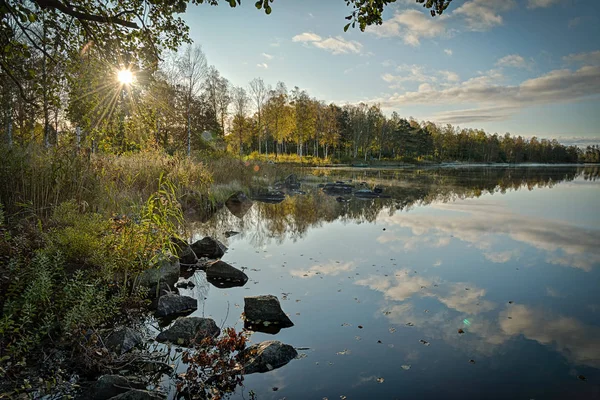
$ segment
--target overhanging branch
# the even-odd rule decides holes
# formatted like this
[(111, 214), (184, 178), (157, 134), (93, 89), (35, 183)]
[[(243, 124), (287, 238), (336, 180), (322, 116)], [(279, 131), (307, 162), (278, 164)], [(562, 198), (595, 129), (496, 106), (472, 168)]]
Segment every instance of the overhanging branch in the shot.
[(33, 0), (41, 9), (54, 9), (71, 16), (81, 21), (87, 21), (103, 23), (110, 23), (133, 29), (139, 29), (139, 27), (136, 23), (119, 18), (116, 16), (106, 16), (87, 13), (78, 11), (57, 0)]

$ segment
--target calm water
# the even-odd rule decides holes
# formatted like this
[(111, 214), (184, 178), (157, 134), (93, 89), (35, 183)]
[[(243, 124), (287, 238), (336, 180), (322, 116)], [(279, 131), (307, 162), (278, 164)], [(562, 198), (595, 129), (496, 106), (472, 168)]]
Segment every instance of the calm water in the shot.
[[(275, 294), (295, 325), (274, 335), (253, 333), (251, 342), (275, 339), (302, 349), (300, 358), (270, 373), (249, 375), (233, 398), (247, 398), (252, 389), (259, 399), (340, 399), (497, 399), (599, 399), (600, 395), (600, 228), (598, 169), (588, 168), (489, 168), (418, 171), (316, 171), (304, 179), (302, 189), (308, 193), (289, 197), (281, 204), (256, 203), (241, 220), (224, 208), (207, 223), (194, 226), (198, 236), (214, 235), (231, 247), (222, 260), (245, 270), (251, 280), (242, 288), (221, 289), (208, 285), (201, 271), (194, 278), (199, 285), (191, 292), (201, 300), (196, 315), (214, 318), (218, 323), (242, 329), (243, 296)], [(349, 180), (382, 186), (391, 199), (339, 201), (318, 191), (318, 182)], [(228, 239), (223, 234), (231, 229), (242, 233)]]

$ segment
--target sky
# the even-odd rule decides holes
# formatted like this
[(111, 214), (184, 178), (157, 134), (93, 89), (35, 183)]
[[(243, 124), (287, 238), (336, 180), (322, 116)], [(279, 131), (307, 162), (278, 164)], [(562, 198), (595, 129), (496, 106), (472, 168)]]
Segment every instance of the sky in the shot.
[(318, 99), (338, 104), (379, 103), (386, 114), (396, 111), (402, 116), (471, 128), (482, 128), (492, 133), (555, 138), (566, 144), (600, 143), (600, 8), (595, 0), (454, 0), (443, 15), (432, 18), (427, 10), (413, 0), (399, 0), (385, 9), (382, 25), (367, 28), (365, 32), (351, 28), (344, 33), (345, 18), (351, 11), (344, 0), (274, 0), (270, 16), (256, 9), (252, 0), (242, 0), (242, 6), (231, 9), (225, 1), (219, 6), (190, 6), (183, 17), (190, 27), (190, 36), (205, 52), (209, 63), (217, 68), (233, 85), (246, 87), (253, 78), (260, 77), (273, 86), (280, 80), (290, 89), (297, 86)]

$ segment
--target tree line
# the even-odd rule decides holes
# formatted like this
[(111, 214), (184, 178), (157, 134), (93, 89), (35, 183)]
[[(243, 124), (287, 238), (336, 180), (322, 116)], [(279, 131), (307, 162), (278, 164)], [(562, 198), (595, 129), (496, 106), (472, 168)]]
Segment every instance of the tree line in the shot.
[[(582, 150), (573, 146), (567, 147), (554, 140), (492, 134), (479, 129), (469, 129), (400, 117), (395, 111), (387, 117), (378, 104), (335, 104), (316, 99), (297, 86), (290, 90), (282, 81), (271, 87), (261, 78), (253, 79), (245, 88), (232, 85), (214, 66), (210, 66), (201, 48), (191, 44), (178, 52), (167, 52), (160, 63), (149, 66), (141, 54), (130, 52), (125, 56), (108, 56), (91, 44), (84, 44), (76, 54), (65, 55), (58, 37), (46, 35), (44, 23), (31, 27), (39, 36), (38, 50), (33, 49), (21, 61), (22, 83), (17, 85), (7, 70), (0, 71), (0, 115), (4, 136), (9, 144), (41, 143), (48, 147), (64, 141), (97, 151), (116, 152), (135, 151), (148, 146), (160, 147), (171, 153), (182, 152), (189, 154), (204, 149), (227, 151), (240, 156), (256, 153), (276, 157), (291, 154), (346, 161), (350, 160), (450, 161), (487, 162), (538, 162), (547, 163), (598, 162), (597, 148)], [(134, 77), (133, 83), (118, 82), (117, 75), (123, 69), (130, 70)]]

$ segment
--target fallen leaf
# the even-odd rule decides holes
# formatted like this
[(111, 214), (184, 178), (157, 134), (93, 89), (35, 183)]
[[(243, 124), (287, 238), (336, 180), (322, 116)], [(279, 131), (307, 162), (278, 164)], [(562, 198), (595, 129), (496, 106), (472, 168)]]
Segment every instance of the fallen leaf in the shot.
[(401, 368), (405, 370), (410, 370), (411, 366), (412, 365), (402, 365)]
[(427, 346), (428, 346), (431, 344), (425, 340), (421, 339), (419, 342), (424, 345)]
[(475, 364), (475, 360), (471, 359), (470, 358), (469, 363), (474, 364)]
[(464, 330), (462, 329), (458, 329), (458, 333), (460, 334), (464, 334)]
[(583, 380), (581, 381), (586, 381), (586, 377), (583, 375), (578, 375), (578, 379)]
[(358, 325), (359, 330), (360, 329), (363, 329), (363, 326), (362, 325)]
[(378, 380), (375, 380), (379, 383), (383, 383), (384, 382), (384, 378), (380, 378), (382, 377), (376, 379)]

